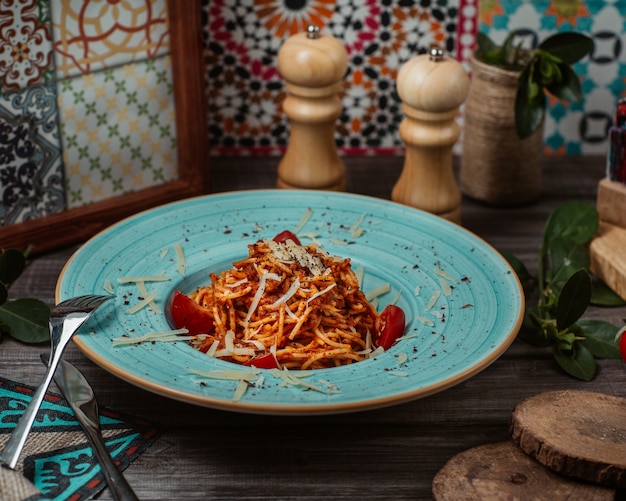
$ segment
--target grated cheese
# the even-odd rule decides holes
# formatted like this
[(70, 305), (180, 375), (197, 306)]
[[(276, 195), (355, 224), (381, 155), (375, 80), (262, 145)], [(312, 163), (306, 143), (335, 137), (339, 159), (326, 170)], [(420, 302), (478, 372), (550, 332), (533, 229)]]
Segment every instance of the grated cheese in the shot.
[(425, 308), (426, 311), (429, 311), (435, 304), (439, 298), (441, 294), (439, 291), (435, 291), (432, 295), (430, 299)]
[(307, 208), (301, 219), (296, 227), (293, 231), (293, 233), (297, 235), (298, 233), (305, 225), (309, 220), (313, 213), (313, 212), (312, 208)]
[(303, 380), (301, 379), (311, 375), (311, 371), (299, 371), (297, 375), (289, 371), (286, 368), (282, 370), (278, 369), (270, 369), (270, 373), (276, 377), (282, 380), (285, 386), (301, 386), (305, 388), (323, 393), (328, 393), (328, 390)]
[(390, 291), (390, 285), (388, 282), (377, 287), (370, 291), (366, 294), (366, 299), (371, 302), (371, 301), (380, 296)]
[(421, 316), (417, 315), (416, 314), (416, 319), (423, 324), (430, 327), (434, 326), (434, 322), (431, 320)]
[(271, 305), (270, 304), (269, 308), (273, 309), (277, 308), (284, 303), (286, 303), (290, 298), (294, 296), (300, 287), (300, 280), (296, 277), (294, 281), (286, 292)]
[(249, 386), (249, 383), (245, 380), (242, 379), (237, 386), (233, 395), (232, 400), (233, 401), (240, 401), (243, 396), (247, 390)]
[(354, 239), (360, 237), (364, 230), (360, 227), (366, 215), (364, 212), (355, 222), (351, 227), (349, 231)]
[(398, 365), (399, 364), (401, 364), (405, 363), (408, 359), (408, 357), (406, 353), (400, 353), (397, 358)]
[(445, 296), (450, 296), (452, 292), (452, 290), (450, 286), (445, 280), (441, 279), (440, 278), (439, 282), (443, 292)]
[(153, 302), (153, 300), (157, 297), (157, 293), (152, 293), (145, 296), (143, 300), (139, 302), (129, 309), (127, 311), (128, 314), (133, 314), (139, 311)]
[(117, 282), (121, 284), (136, 282), (155, 282), (168, 281), (171, 279), (164, 275), (156, 275), (152, 276), (148, 276), (126, 277), (117, 278)]
[(242, 370), (218, 369), (209, 371), (191, 370), (191, 373), (210, 379), (229, 380), (238, 381), (244, 380), (251, 381), (255, 381), (259, 374), (259, 370), (254, 369)]
[(363, 265), (355, 270), (355, 275), (360, 288), (362, 289), (364, 276), (364, 270), (365, 272)]
[[(150, 295), (145, 285), (145, 282), (141, 281), (137, 281), (136, 285), (141, 295), (145, 297), (149, 297)], [(158, 314), (162, 313), (161, 309), (157, 306), (153, 299), (147, 304)]]
[(112, 345), (115, 346), (133, 344), (137, 344), (145, 342), (180, 340), (179, 334), (188, 334), (188, 329), (184, 328), (158, 332), (151, 332), (139, 337), (128, 337), (124, 336), (112, 339)]
[(307, 299), (306, 303), (307, 305), (313, 300), (329, 291), (335, 287), (336, 287), (337, 283), (333, 283), (322, 290), (316, 293), (309, 298)]
[(183, 249), (181, 243), (175, 243), (174, 248), (177, 260), (177, 270), (180, 275), (184, 276), (186, 271), (186, 262)]
[(103, 288), (105, 291), (111, 294), (115, 293), (114, 292), (114, 288), (109, 279), (106, 279)]
[(457, 283), (457, 281), (450, 275), (445, 271), (441, 269), (437, 268), (434, 268), (433, 270), (435, 274), (439, 275), (447, 280), (452, 283)]
[(259, 284), (258, 288), (248, 310), (245, 321), (246, 326), (248, 324), (252, 315), (258, 306), (261, 299), (264, 293), (267, 279), (281, 280), (281, 277), (275, 274), (267, 272), (263, 270), (260, 277)]

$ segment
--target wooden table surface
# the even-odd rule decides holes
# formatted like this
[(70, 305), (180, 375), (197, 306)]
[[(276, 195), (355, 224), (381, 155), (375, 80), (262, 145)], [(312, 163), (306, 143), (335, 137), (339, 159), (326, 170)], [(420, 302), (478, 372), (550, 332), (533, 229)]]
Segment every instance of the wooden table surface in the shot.
[[(450, 389), (422, 399), (387, 408), (348, 414), (306, 417), (257, 416), (210, 409), (172, 401), (123, 382), (91, 362), (72, 344), (64, 357), (81, 369), (94, 387), (101, 406), (156, 421), (163, 431), (162, 436), (126, 470), (125, 475), (142, 500), (209, 499), (355, 499), (430, 499), (432, 478), (455, 454), (475, 446), (509, 439), (508, 421), (513, 408), (521, 399), (548, 390), (577, 388), (626, 397), (626, 365), (618, 360), (599, 361), (599, 370), (593, 382), (582, 382), (565, 375), (556, 365), (549, 352), (515, 341), (502, 357), (478, 375)], [(576, 199), (595, 203), (597, 184), (604, 174), (603, 157), (545, 158), (543, 194), (534, 204), (516, 208), (492, 208), (464, 198), (462, 208), (462, 225), (497, 248), (516, 254), (533, 273), (545, 222), (552, 210), (565, 200)], [(275, 187), (278, 158), (212, 159), (211, 172), (213, 191)], [(402, 167), (402, 157), (382, 158), (346, 158), (349, 191), (388, 199)], [(11, 297), (38, 297), (53, 306), (56, 280), (64, 264), (77, 248), (67, 248), (35, 258), (11, 290)], [(38, 356), (43, 347), (24, 345), (5, 338), (0, 345), (0, 369), (3, 375), (27, 384), (38, 385), (44, 370)], [(606, 320), (620, 326), (626, 316), (626, 308), (591, 308), (585, 317)], [(108, 488), (98, 499), (111, 500)]]

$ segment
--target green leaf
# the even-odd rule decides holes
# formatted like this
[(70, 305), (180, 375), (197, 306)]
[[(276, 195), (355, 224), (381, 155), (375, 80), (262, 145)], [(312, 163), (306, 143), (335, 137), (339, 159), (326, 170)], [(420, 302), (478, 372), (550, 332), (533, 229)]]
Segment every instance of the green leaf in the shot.
[(555, 293), (559, 293), (565, 283), (574, 273), (580, 269), (588, 269), (590, 261), (589, 254), (587, 248), (574, 242), (569, 238), (559, 238), (553, 240), (546, 254), (547, 264), (545, 271), (545, 279), (548, 284), (555, 289)]
[(546, 347), (551, 346), (554, 342), (554, 336), (556, 332), (552, 324), (548, 323), (543, 326), (540, 320), (539, 320), (534, 312), (527, 312), (523, 320), (518, 336), (521, 340), (535, 347)]
[(576, 74), (568, 65), (561, 63), (559, 66), (561, 78), (557, 79), (546, 85), (547, 90), (561, 100), (576, 102), (581, 101), (583, 94), (579, 78)]
[(524, 263), (518, 258), (514, 255), (506, 251), (499, 250), (502, 256), (503, 256), (514, 270), (526, 292), (531, 292), (526, 290), (526, 284), (536, 281), (536, 278), (530, 274)]
[(18, 278), (24, 270), (26, 261), (24, 255), (16, 249), (11, 248), (3, 250), (0, 254), (0, 282), (8, 286)]
[(590, 304), (598, 306), (610, 307), (617, 306), (622, 306), (626, 304), (625, 300), (603, 282), (596, 278), (592, 282), (592, 295), (590, 300)]
[(577, 343), (571, 352), (562, 352), (556, 344), (553, 350), (554, 357), (559, 366), (568, 374), (583, 381), (590, 381), (595, 376), (596, 366), (594, 358), (590, 351), (585, 347)]
[(515, 105), (515, 120), (517, 133), (520, 138), (524, 139), (532, 135), (541, 125), (544, 119), (545, 113), (545, 97), (538, 83), (531, 79), (531, 66), (529, 65), (521, 72), (518, 82), (518, 88), (516, 92)]
[(571, 32), (562, 32), (553, 35), (544, 40), (537, 48), (548, 52), (558, 58), (564, 63), (570, 65), (585, 57), (590, 52), (593, 47), (593, 43), (592, 39), (579, 33)]
[(478, 48), (480, 53), (485, 54), (492, 52), (500, 49), (485, 33), (479, 32), (477, 34), (477, 40)]
[(584, 313), (588, 306), (591, 295), (591, 281), (588, 273), (584, 268), (574, 273), (564, 285), (558, 300), (556, 317), (557, 327), (560, 331), (566, 329), (577, 321)]
[(0, 307), (0, 323), (9, 334), (14, 338), (25, 343), (40, 343), (48, 341), (50, 337), (48, 324), (49, 320), (50, 311), (47, 305), (38, 299), (27, 298), (11, 301), (6, 303)]
[(7, 301), (8, 297), (8, 290), (5, 284), (4, 283), (0, 283), (0, 305), (4, 304)]
[(551, 214), (544, 228), (544, 250), (550, 246), (552, 240), (562, 237), (566, 237), (571, 239), (578, 244), (586, 244), (595, 234), (598, 228), (599, 220), (598, 214), (595, 208), (589, 203), (580, 201), (573, 200), (564, 203), (557, 207)]
[(604, 321), (592, 319), (582, 319), (576, 323), (582, 330), (586, 339), (579, 342), (588, 349), (594, 357), (608, 359), (621, 359), (620, 351), (615, 341), (617, 333), (619, 329), (611, 323)]

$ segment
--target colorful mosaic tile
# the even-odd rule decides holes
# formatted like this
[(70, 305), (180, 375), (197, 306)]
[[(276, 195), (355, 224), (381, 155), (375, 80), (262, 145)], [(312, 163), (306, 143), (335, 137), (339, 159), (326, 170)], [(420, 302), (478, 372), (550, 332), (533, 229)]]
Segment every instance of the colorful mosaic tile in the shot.
[(20, 89), (50, 81), (52, 74), (52, 46), (50, 32), (48, 4), (48, 0), (32, 0), (10, 1), (0, 1), (0, 90), (4, 91)]
[(63, 171), (61, 157), (55, 92), (53, 87), (37, 86), (21, 91), (0, 95), (0, 195), (2, 202), (0, 209), (0, 226), (16, 223), (60, 212), (65, 209), (65, 196), (63, 188)]
[(608, 146), (607, 139), (608, 129), (612, 121), (619, 97), (626, 95), (624, 90), (626, 78), (626, 53), (623, 41), (626, 30), (626, 0), (544, 0), (540, 1), (520, 0), (480, 0), (480, 30), (499, 43), (512, 31), (523, 33), (527, 47), (532, 47), (555, 32), (576, 31), (591, 36), (595, 45), (590, 55), (575, 65), (574, 69), (581, 78), (584, 95), (583, 103), (565, 103), (549, 97), (549, 113), (546, 118), (544, 139), (546, 154), (605, 154)]
[(395, 78), (401, 65), (415, 55), (425, 52), (435, 43), (455, 57), (459, 39), (463, 41), (463, 47), (472, 46), (477, 12), (476, 0), (411, 0), (400, 2), (369, 0), (312, 0), (305, 2), (270, 0), (251, 2), (240, 0), (205, 0), (203, 10), (207, 22), (205, 35), (208, 57), (209, 128), (213, 154), (281, 154), (288, 140), (289, 124), (280, 107), (285, 96), (283, 81), (277, 70), (277, 56), (279, 48), (289, 36), (305, 30), (310, 23), (319, 26), (324, 34), (335, 36), (344, 44), (349, 56), (348, 72), (345, 78), (344, 110), (338, 121), (336, 136), (338, 147), (346, 154), (390, 153), (404, 151), (397, 129), (403, 116), (395, 89)]
[(144, 59), (157, 57), (169, 53), (169, 32), (166, 0), (135, 0), (127, 1), (79, 0), (64, 0), (52, 2), (51, 10), (56, 66), (58, 79), (96, 71), (101, 69)]
[(66, 172), (68, 206), (72, 208), (140, 189), (177, 179), (177, 151), (173, 87), (169, 55), (64, 80), (58, 83), (59, 104), (62, 126), (63, 156)]

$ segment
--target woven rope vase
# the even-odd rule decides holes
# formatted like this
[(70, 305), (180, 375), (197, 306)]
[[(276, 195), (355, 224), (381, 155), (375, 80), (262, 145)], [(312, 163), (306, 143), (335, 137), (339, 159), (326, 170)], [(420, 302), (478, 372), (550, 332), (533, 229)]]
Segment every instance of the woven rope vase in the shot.
[(473, 57), (471, 61), (472, 76), (468, 98), (465, 103), (464, 118), (464, 130), (460, 179), (461, 191), (467, 196), (491, 205), (502, 206), (520, 205), (531, 202), (539, 196), (541, 189), (541, 176), (543, 140), (543, 125), (531, 136), (523, 140), (518, 137), (515, 125), (515, 98), (519, 72), (509, 71), (482, 63)]

